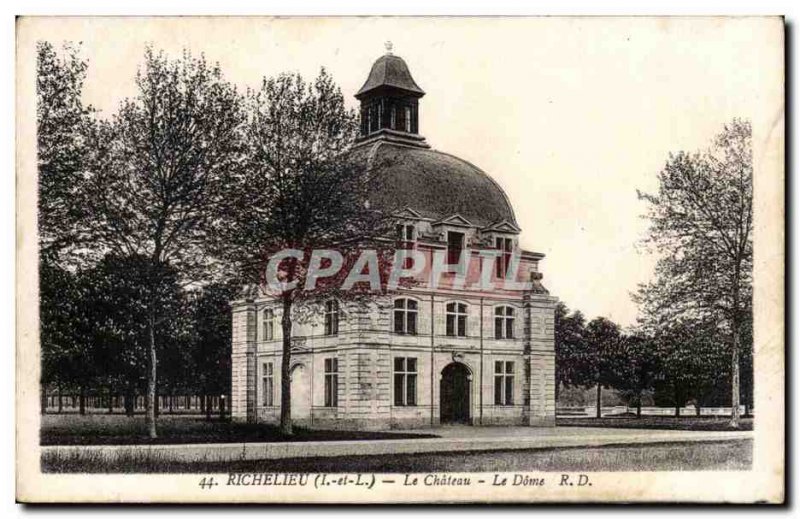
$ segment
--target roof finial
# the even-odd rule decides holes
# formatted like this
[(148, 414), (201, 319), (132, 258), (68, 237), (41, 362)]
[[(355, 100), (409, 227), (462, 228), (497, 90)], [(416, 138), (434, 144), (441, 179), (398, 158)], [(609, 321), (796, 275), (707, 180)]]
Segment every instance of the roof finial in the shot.
[(388, 55), (392, 55), (392, 51), (393, 45), (391, 41), (386, 41), (385, 44), (384, 44)]

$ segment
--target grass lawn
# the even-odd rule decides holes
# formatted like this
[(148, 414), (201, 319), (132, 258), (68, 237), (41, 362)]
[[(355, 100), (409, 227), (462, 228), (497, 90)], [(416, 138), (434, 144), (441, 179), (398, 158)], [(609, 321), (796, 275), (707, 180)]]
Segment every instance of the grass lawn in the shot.
[(366, 440), (401, 439), (405, 438), (436, 437), (436, 435), (393, 432), (341, 431), (312, 430), (296, 427), (295, 434), (289, 437), (283, 436), (277, 427), (264, 424), (249, 424), (214, 421), (206, 422), (203, 418), (191, 417), (161, 416), (158, 420), (158, 438), (154, 440), (148, 439), (143, 416), (130, 417), (122, 415), (59, 415), (52, 414), (42, 416), (40, 445), (129, 445), (162, 444), (223, 443), (252, 442)]
[(483, 452), (306, 458), (220, 462), (172, 462), (141, 451), (131, 451), (125, 459), (110, 463), (99, 456), (91, 456), (84, 454), (68, 455), (49, 453), (42, 456), (41, 466), (42, 472), (77, 473), (205, 473), (238, 472), (343, 473), (371, 472), (382, 473), (447, 472), (509, 472), (513, 471), (548, 472), (715, 470), (749, 470), (752, 462), (752, 440), (693, 443), (669, 443), (645, 445), (629, 445), (586, 448), (562, 448)]
[[(679, 417), (669, 416), (643, 416), (639, 418), (627, 416), (612, 417), (608, 416), (603, 418), (585, 417), (575, 418), (569, 417), (557, 418), (556, 422), (558, 426), (618, 428), (657, 429), (703, 431), (725, 431), (732, 430), (729, 426), (730, 417), (710, 416), (683, 416)], [(753, 418), (741, 418), (739, 430), (748, 431), (753, 430)]]

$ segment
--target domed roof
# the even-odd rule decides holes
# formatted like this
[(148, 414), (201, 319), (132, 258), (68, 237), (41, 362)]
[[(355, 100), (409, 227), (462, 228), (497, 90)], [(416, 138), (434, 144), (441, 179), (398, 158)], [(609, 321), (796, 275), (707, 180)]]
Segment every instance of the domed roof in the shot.
[(376, 60), (372, 67), (366, 82), (356, 94), (355, 97), (358, 98), (373, 90), (383, 86), (397, 88), (420, 97), (424, 96), (425, 92), (418, 86), (412, 77), (408, 67), (404, 60), (398, 56), (391, 54), (385, 54)]
[(470, 163), (454, 156), (431, 149), (380, 140), (367, 146), (368, 160), (374, 176), (374, 188), (369, 200), (378, 208), (396, 210), (408, 208), (414, 210), (423, 217), (438, 220), (458, 214), (477, 226), (483, 227), (507, 220), (516, 226), (515, 215), (506, 195), (500, 186), (484, 172)]

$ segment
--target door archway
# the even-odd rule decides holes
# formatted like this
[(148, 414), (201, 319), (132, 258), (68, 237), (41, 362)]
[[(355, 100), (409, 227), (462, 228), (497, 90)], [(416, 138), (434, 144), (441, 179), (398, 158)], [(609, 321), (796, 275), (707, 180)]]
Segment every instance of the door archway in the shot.
[(464, 364), (457, 362), (452, 362), (441, 371), (440, 392), (440, 420), (442, 424), (452, 423), (471, 424), (471, 411), (470, 407), (471, 399), (470, 391), (471, 379), (469, 370)]

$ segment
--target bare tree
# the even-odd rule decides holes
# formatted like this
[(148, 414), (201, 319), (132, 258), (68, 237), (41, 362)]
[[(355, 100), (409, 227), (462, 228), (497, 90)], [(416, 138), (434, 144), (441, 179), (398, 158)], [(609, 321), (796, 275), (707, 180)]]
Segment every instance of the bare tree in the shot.
[(207, 232), (225, 193), (225, 173), (239, 165), (243, 117), (241, 96), (223, 77), (218, 65), (210, 65), (202, 57), (198, 59), (185, 52), (180, 59), (172, 60), (148, 47), (143, 68), (136, 76), (138, 93), (134, 98), (125, 100), (112, 120), (101, 125), (98, 138), (99, 158), (89, 179), (87, 189), (90, 218), (87, 232), (99, 253), (109, 252), (121, 257), (147, 257), (150, 263), (146, 286), (150, 288), (146, 314), (149, 338), (147, 426), (150, 437), (157, 436), (155, 406), (157, 380), (156, 329), (171, 317), (162, 313), (160, 290), (165, 267), (176, 268), (186, 283), (201, 280), (210, 269), (205, 251)]
[(665, 326), (677, 319), (715, 319), (726, 327), (730, 337), (732, 428), (739, 426), (739, 371), (742, 328), (747, 313), (752, 307), (752, 159), (750, 122), (734, 119), (716, 138), (708, 151), (693, 154), (681, 152), (671, 157), (659, 175), (659, 189), (657, 194), (639, 193), (639, 198), (649, 202), (650, 229), (647, 241), (659, 255), (655, 279), (640, 288), (637, 298), (641, 304), (645, 320), (655, 327)]

